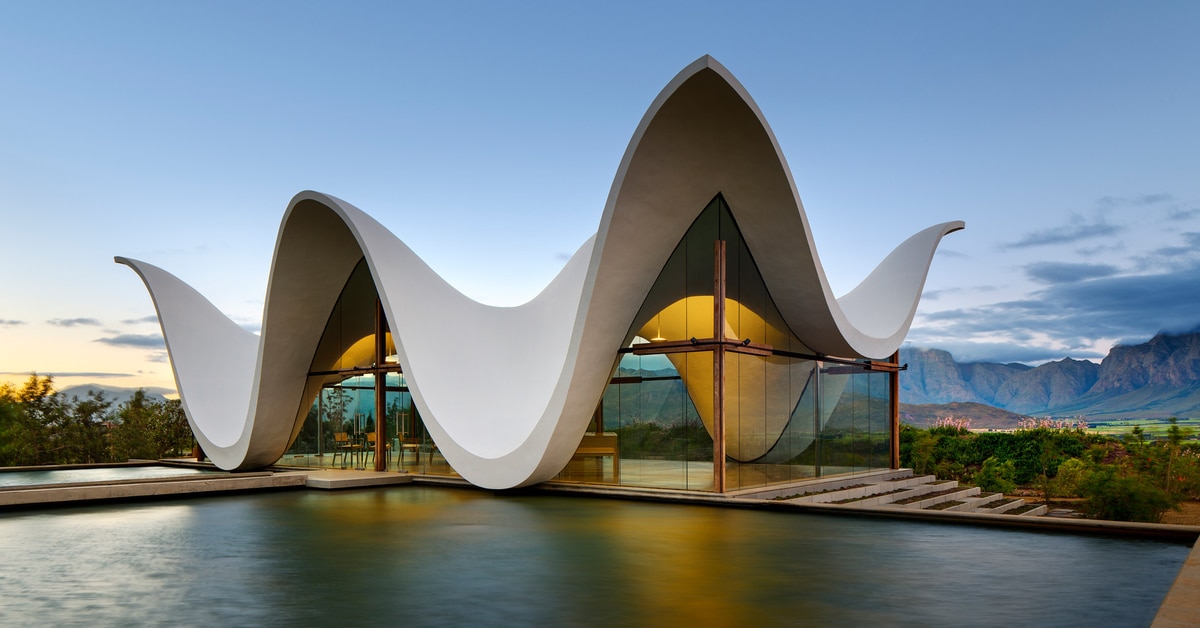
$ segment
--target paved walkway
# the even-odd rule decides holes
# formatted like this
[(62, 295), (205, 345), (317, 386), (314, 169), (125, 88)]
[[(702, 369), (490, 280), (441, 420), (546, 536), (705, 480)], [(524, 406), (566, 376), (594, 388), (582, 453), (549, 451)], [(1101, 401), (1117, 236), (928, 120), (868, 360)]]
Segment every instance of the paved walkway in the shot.
[(1195, 543), (1190, 553), (1158, 611), (1152, 626), (1158, 628), (1191, 627), (1200, 626), (1200, 543)]

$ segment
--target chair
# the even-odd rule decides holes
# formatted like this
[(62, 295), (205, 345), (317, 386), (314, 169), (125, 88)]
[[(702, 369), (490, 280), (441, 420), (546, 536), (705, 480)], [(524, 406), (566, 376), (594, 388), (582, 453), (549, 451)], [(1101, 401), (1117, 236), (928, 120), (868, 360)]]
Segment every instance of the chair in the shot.
[(414, 439), (407, 438), (407, 434), (401, 433), (398, 438), (399, 446), (399, 450), (397, 463), (398, 467), (403, 465), (404, 453), (407, 451), (412, 451), (416, 459), (415, 461), (418, 465), (420, 462), (420, 444)]
[[(364, 456), (374, 458), (377, 439), (376, 432), (369, 432), (366, 434), (367, 440), (366, 450)], [(391, 442), (385, 441), (386, 455), (386, 459), (390, 459), (390, 451), (392, 447)]]
[(336, 465), (336, 459), (340, 454), (342, 457), (342, 466), (345, 467), (348, 453), (352, 455), (356, 454), (360, 448), (357, 444), (351, 443), (349, 436), (347, 432), (335, 432), (334, 437), (334, 453), (331, 463)]

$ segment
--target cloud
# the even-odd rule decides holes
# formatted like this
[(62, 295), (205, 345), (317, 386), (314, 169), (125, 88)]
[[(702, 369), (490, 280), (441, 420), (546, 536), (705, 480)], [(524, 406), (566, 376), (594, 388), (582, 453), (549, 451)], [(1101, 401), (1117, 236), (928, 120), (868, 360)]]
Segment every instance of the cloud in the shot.
[(48, 324), (64, 327), (87, 326), (100, 326), (102, 323), (98, 320), (94, 318), (73, 318), (69, 319), (52, 319), (47, 321)]
[(963, 288), (945, 288), (947, 289), (929, 290), (922, 293), (921, 300), (936, 300), (949, 293), (961, 292)]
[(158, 317), (155, 315), (151, 315), (136, 319), (128, 319), (121, 321), (122, 324), (127, 325), (133, 325), (145, 323), (158, 323)]
[(120, 334), (115, 336), (97, 339), (94, 341), (114, 346), (144, 348), (153, 348), (158, 349), (165, 348), (165, 344), (161, 335), (153, 334), (142, 335), (132, 334)]
[[(48, 372), (41, 374), (56, 377), (78, 377), (101, 378), (114, 378), (131, 377), (133, 374), (125, 373), (91, 372)], [(0, 375), (12, 376), (13, 375), (32, 375), (28, 372), (0, 372)]]
[(1123, 197), (1105, 196), (1097, 200), (1097, 205), (1103, 208), (1114, 208), (1126, 206), (1140, 207), (1150, 205), (1172, 201), (1174, 198), (1171, 194), (1165, 193), (1155, 193), (1151, 194), (1142, 194), (1129, 197)]
[(25, 321), (6, 319), (0, 319), (0, 327), (12, 327), (26, 324)]
[(1114, 266), (1103, 264), (1070, 263), (1062, 262), (1038, 262), (1027, 265), (1024, 269), (1028, 277), (1035, 282), (1047, 284), (1069, 283), (1111, 276), (1117, 273), (1118, 269)]
[(168, 362), (168, 356), (166, 351), (159, 351), (147, 355), (146, 360), (150, 362), (163, 363)]
[(1167, 216), (1168, 220), (1183, 221), (1188, 220), (1200, 214), (1200, 208), (1194, 208), (1185, 210), (1176, 207), (1169, 210)]
[(1152, 251), (1150, 256), (1144, 256), (1137, 258), (1145, 266), (1150, 266), (1155, 258), (1173, 258), (1191, 254), (1197, 252), (1189, 247), (1164, 247)]
[(939, 257), (958, 258), (968, 258), (971, 256), (956, 250), (948, 248), (939, 247), (934, 254)]
[(1081, 217), (1072, 218), (1072, 224), (1029, 233), (1016, 242), (1003, 243), (998, 247), (1002, 250), (1019, 249), (1060, 244), (1068, 244), (1088, 239), (1114, 236), (1121, 232), (1122, 228), (1114, 225), (1108, 224), (1102, 216), (1097, 217), (1094, 222), (1087, 222)]
[(1148, 253), (1131, 258), (1137, 265), (1138, 271), (1163, 270), (1185, 270), (1200, 259), (1200, 233), (1194, 232), (1185, 232), (1180, 234), (1184, 240), (1183, 245), (1162, 247), (1148, 252)]
[(914, 345), (944, 348), (959, 346), (970, 350), (962, 359), (1008, 360), (1018, 353), (1027, 361), (1070, 356), (1078, 358), (1096, 357), (1097, 344), (1105, 339), (1146, 338), (1161, 330), (1193, 330), (1200, 321), (1200, 261), (1193, 261), (1177, 270), (1166, 272), (1099, 277), (1087, 280), (1051, 284), (1022, 299), (920, 314), (909, 335)]
[(1119, 241), (1111, 244), (1098, 244), (1094, 246), (1077, 248), (1076, 251), (1079, 255), (1086, 257), (1091, 257), (1102, 254), (1109, 255), (1122, 252), (1126, 249), (1126, 243)]
[[(1065, 356), (1063, 350), (1040, 346), (993, 342), (942, 341), (923, 346), (916, 341), (910, 341), (905, 344), (911, 347), (936, 348), (946, 350), (960, 363), (983, 362), (1014, 363), (1035, 363), (1061, 359)], [(1070, 353), (1070, 357), (1077, 359), (1095, 359), (1104, 357), (1098, 352), (1080, 348)]]

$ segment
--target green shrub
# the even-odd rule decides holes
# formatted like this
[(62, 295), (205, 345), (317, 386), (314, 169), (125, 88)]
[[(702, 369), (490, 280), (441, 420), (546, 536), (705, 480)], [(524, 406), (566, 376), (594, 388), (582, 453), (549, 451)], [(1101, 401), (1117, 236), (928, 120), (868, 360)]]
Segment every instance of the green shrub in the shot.
[(1077, 458), (1072, 458), (1060, 464), (1055, 477), (1055, 493), (1065, 497), (1074, 497), (1080, 495), (1081, 486), (1089, 469), (1088, 464)]
[(1121, 475), (1118, 467), (1111, 465), (1102, 465), (1095, 470), (1087, 474), (1080, 486), (1080, 491), (1086, 499), (1085, 508), (1090, 517), (1119, 521), (1158, 522), (1166, 511), (1178, 507), (1178, 500), (1141, 475)]
[(993, 455), (985, 460), (980, 470), (974, 477), (974, 482), (981, 490), (991, 492), (1010, 493), (1015, 490), (1016, 485), (1013, 479), (1016, 473), (1015, 466), (1011, 460), (1002, 462)]

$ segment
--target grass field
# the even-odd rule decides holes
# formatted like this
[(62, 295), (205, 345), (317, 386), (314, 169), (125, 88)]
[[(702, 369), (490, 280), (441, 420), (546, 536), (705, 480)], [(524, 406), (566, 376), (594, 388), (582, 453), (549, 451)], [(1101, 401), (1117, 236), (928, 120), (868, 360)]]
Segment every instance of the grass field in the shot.
[[(1132, 419), (1089, 421), (1089, 432), (1117, 436), (1121, 436), (1128, 433), (1136, 426), (1140, 426), (1148, 437), (1156, 439), (1165, 439), (1170, 425), (1169, 419), (1144, 419)], [(1181, 417), (1176, 420), (1178, 425), (1184, 430), (1185, 440), (1200, 440), (1200, 417), (1186, 418)]]

